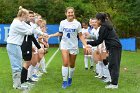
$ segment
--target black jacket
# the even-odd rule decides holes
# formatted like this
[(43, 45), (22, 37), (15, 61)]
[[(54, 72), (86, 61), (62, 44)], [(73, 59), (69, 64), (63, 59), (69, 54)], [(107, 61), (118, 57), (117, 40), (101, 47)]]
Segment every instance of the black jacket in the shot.
[(122, 46), (118, 37), (115, 31), (111, 25), (110, 25), (106, 22), (105, 22), (103, 23), (102, 24), (99, 30), (99, 36), (97, 40), (93, 41), (88, 41), (87, 43), (93, 46), (96, 46), (102, 43), (104, 39), (105, 43), (107, 50), (108, 50), (112, 47), (114, 47), (121, 48)]

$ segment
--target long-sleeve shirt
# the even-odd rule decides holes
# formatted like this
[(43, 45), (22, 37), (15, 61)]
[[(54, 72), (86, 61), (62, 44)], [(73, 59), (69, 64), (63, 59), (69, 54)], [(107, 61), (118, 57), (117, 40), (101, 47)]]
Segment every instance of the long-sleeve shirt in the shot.
[(22, 44), (23, 40), (25, 35), (32, 35), (33, 33), (41, 35), (43, 35), (43, 32), (38, 30), (37, 28), (34, 28), (29, 25), (23, 21), (17, 20), (19, 19), (14, 19), (10, 27), (9, 35), (7, 39), (7, 43), (15, 44), (20, 45)]
[(93, 46), (96, 46), (102, 43), (103, 41), (104, 40), (105, 40), (105, 44), (107, 49), (108, 49), (112, 47), (114, 47), (121, 48), (122, 46), (116, 33), (113, 28), (114, 27), (112, 27), (106, 24), (108, 23), (105, 22), (103, 23), (102, 24), (99, 30), (99, 36), (97, 40), (93, 41), (88, 41), (87, 43)]

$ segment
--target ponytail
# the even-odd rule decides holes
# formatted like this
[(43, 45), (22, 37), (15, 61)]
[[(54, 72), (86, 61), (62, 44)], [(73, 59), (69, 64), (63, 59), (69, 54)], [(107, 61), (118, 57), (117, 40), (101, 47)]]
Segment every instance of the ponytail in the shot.
[(18, 17), (22, 17), (20, 16), (24, 15), (28, 14), (28, 10), (23, 8), (24, 7), (20, 6), (19, 9), (17, 16)]

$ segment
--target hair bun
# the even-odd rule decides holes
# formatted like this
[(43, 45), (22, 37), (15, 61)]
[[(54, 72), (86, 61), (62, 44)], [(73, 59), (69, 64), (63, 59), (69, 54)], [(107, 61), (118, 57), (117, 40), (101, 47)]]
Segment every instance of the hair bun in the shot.
[(22, 5), (21, 7), (20, 5), (19, 10), (23, 9)]

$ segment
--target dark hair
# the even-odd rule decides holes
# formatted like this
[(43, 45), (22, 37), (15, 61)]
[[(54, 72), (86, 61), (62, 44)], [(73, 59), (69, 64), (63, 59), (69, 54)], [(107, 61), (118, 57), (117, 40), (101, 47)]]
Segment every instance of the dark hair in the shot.
[(97, 13), (96, 15), (96, 19), (101, 20), (101, 22), (105, 22), (106, 16), (104, 13)]
[(87, 19), (83, 19), (81, 23), (86, 23), (84, 24), (88, 25), (88, 20)]
[(110, 15), (109, 13), (104, 13), (106, 18), (106, 22), (107, 21), (109, 25), (114, 26)]
[(34, 12), (30, 10), (28, 10), (29, 12), (29, 14), (34, 14)]

